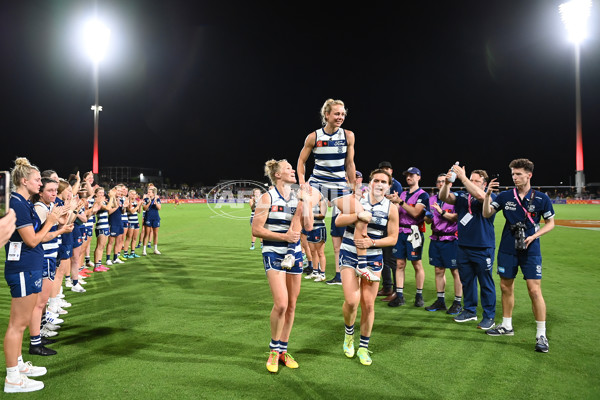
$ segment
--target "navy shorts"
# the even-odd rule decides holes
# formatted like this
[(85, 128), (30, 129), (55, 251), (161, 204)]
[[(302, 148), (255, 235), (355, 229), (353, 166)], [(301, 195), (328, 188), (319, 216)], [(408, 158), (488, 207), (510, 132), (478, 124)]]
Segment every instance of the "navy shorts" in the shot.
[(122, 220), (122, 223), (123, 229), (128, 229), (129, 227), (129, 222), (128, 220), (124, 221), (126, 220)]
[[(398, 238), (396, 245), (392, 249), (393, 256), (397, 259), (406, 259), (412, 261), (421, 260), (422, 256), (423, 245), (419, 246), (416, 250), (408, 240), (409, 234), (400, 232), (399, 231)], [(423, 233), (421, 231), (422, 243), (423, 243), (424, 237)]]
[(135, 230), (139, 229), (139, 223), (131, 223), (130, 221), (129, 225), (129, 229)]
[(72, 254), (73, 247), (72, 244), (62, 244), (59, 246), (57, 259), (62, 260), (71, 258)]
[(525, 254), (521, 254), (513, 255), (501, 252), (498, 252), (497, 261), (497, 269), (498, 273), (502, 278), (513, 279), (515, 278), (518, 272), (518, 268), (520, 265), (524, 279), (542, 279), (542, 259), (541, 255), (537, 256), (533, 256)]
[(86, 233), (87, 237), (92, 237), (93, 235), (93, 226), (87, 227), (86, 225), (85, 231), (85, 235)]
[(5, 279), (10, 289), (11, 295), (14, 298), (19, 298), (34, 294), (41, 292), (42, 286), (42, 269), (38, 270), (7, 274), (5, 270)]
[(337, 214), (332, 217), (331, 221), (331, 225), (330, 234), (333, 237), (343, 237), (346, 227), (339, 227), (335, 225), (335, 221), (337, 217), (340, 214)]
[(124, 233), (123, 224), (121, 223), (117, 223), (119, 224), (112, 225), (111, 224), (109, 229), (110, 231), (110, 236), (115, 237), (120, 235)]
[(101, 229), (96, 228), (96, 237), (97, 237), (101, 235), (108, 236), (110, 235), (110, 231), (109, 228), (99, 228)]
[(327, 236), (326, 231), (326, 227), (322, 226), (307, 232), (306, 233), (307, 237), (307, 241), (311, 243), (315, 243), (326, 242)]
[(73, 249), (77, 248), (81, 246), (85, 240), (85, 236), (83, 235), (76, 237), (73, 238), (73, 246), (72, 244)]
[(54, 279), (56, 271), (56, 259), (54, 258), (45, 258), (44, 261), (44, 266), (42, 270), (42, 277), (45, 279), (49, 279), (50, 281), (54, 281)]
[(285, 255), (281, 255), (271, 252), (263, 253), (263, 261), (265, 273), (270, 270), (283, 271), (289, 274), (302, 274), (303, 268), (302, 253), (300, 252), (295, 253), (295, 261), (294, 266), (290, 269), (286, 269), (281, 267), (281, 263)]
[(159, 228), (160, 226), (160, 219), (147, 219), (144, 223), (145, 226), (153, 228)]
[[(358, 265), (357, 255), (341, 248), (339, 258), (339, 263), (341, 267), (347, 267), (351, 268), (356, 269)], [(378, 272), (382, 270), (383, 266), (383, 254), (377, 256), (367, 257), (367, 268), (374, 272)]]
[(453, 269), (457, 268), (457, 254), (458, 244), (457, 240), (447, 241), (431, 240), (429, 246), (429, 264), (436, 267)]

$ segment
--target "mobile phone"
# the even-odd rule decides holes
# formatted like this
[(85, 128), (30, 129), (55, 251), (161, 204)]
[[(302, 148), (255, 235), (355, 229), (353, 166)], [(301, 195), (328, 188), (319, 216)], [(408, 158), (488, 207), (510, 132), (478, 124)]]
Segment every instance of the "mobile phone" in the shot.
[(10, 172), (6, 171), (0, 171), (0, 217), (3, 217), (7, 213), (9, 209), (10, 193)]

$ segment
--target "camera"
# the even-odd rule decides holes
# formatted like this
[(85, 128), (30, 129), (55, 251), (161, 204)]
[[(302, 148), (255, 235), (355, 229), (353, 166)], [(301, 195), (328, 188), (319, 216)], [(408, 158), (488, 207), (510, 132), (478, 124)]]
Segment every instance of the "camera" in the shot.
[(526, 225), (522, 222), (517, 222), (515, 225), (511, 225), (510, 229), (515, 239), (515, 248), (519, 251), (527, 250), (527, 246), (525, 242), (525, 237), (526, 239), (525, 233)]

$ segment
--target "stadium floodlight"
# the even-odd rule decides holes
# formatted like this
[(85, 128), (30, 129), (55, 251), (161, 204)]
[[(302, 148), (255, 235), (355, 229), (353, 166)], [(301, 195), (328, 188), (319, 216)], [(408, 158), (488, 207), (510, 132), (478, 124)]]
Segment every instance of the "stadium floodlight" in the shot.
[(92, 19), (85, 25), (84, 34), (84, 41), (87, 52), (93, 63), (93, 75), (95, 90), (95, 104), (91, 106), (94, 113), (94, 141), (93, 154), (92, 171), (95, 175), (99, 173), (98, 127), (99, 117), (99, 112), (103, 110), (99, 104), (98, 77), (99, 63), (105, 56), (108, 46), (110, 35), (110, 30), (97, 19)]
[(86, 47), (88, 54), (94, 63), (100, 62), (105, 56), (110, 37), (110, 31), (106, 26), (96, 19), (94, 19), (89, 21), (85, 27), (85, 33), (84, 38)]
[(562, 20), (568, 32), (570, 41), (574, 43), (575, 53), (576, 108), (576, 172), (575, 181), (577, 193), (577, 197), (581, 199), (585, 181), (583, 161), (582, 129), (581, 118), (581, 100), (580, 77), (580, 44), (587, 35), (587, 22), (591, 13), (592, 0), (572, 0), (559, 6), (559, 12)]

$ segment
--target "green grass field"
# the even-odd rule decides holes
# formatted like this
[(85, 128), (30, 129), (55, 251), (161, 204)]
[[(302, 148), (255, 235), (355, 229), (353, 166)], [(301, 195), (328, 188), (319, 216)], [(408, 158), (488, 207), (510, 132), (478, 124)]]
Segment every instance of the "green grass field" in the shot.
[[(66, 291), (66, 299), (73, 304), (53, 347), (59, 354), (51, 357), (28, 356), (28, 335), (24, 347), (24, 359), (48, 367), (44, 391), (14, 396), (19, 398), (92, 399), (257, 399), (294, 398), (353, 399), (367, 397), (377, 399), (465, 399), (488, 398), (544, 399), (600, 399), (600, 336), (596, 317), (600, 276), (600, 231), (559, 227), (541, 239), (544, 262), (543, 288), (548, 310), (549, 354), (534, 353), (535, 324), (524, 281), (516, 280), (516, 303), (513, 319), (515, 337), (488, 337), (473, 322), (458, 325), (444, 312), (433, 313), (408, 305), (394, 309), (377, 300), (375, 323), (370, 344), (373, 366), (363, 367), (356, 358), (348, 360), (343, 353), (342, 287), (303, 280), (289, 349), (301, 366), (296, 371), (280, 367), (279, 373), (271, 376), (265, 368), (269, 338), (269, 318), (272, 302), (259, 251), (248, 251), (250, 239), (249, 209), (224, 207), (215, 212), (206, 205), (182, 204), (176, 209), (171, 205), (163, 206), (159, 248), (163, 254), (146, 256), (89, 277), (85, 295)], [(557, 219), (600, 219), (600, 207), (592, 205), (556, 205)], [(3, 278), (0, 284), (0, 325), (3, 338), (9, 315), (10, 295)], [(435, 299), (434, 273), (424, 256), (426, 275), (424, 295), (427, 305)], [(408, 266), (405, 291), (409, 300), (414, 294), (414, 275)], [(334, 272), (332, 247), (328, 241), (328, 280)], [(498, 285), (497, 322), (501, 322), (500, 290)], [(451, 277), (448, 273), (447, 298), (453, 296)], [(496, 221), (497, 238), (504, 221), (500, 215)]]

